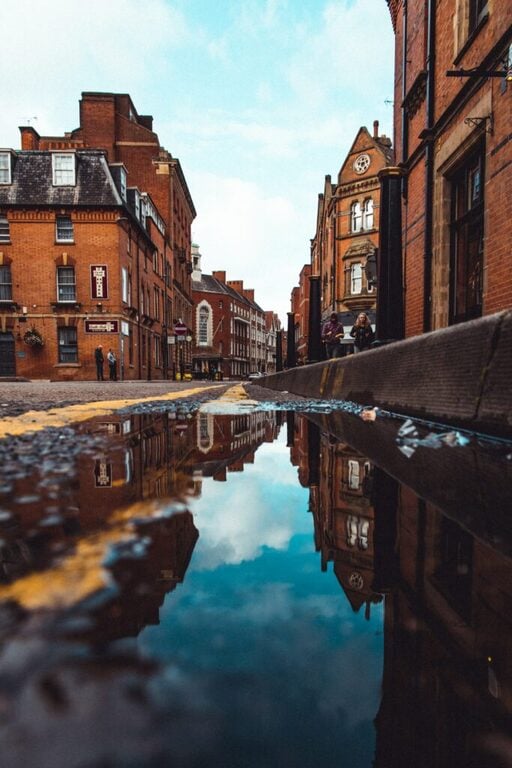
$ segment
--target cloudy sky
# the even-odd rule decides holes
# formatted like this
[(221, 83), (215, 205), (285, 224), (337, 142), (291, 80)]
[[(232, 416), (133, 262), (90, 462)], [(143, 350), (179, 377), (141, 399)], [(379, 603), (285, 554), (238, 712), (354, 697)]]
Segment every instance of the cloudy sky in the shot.
[(309, 244), (315, 230), (317, 195), (322, 191), (325, 174), (336, 175), (360, 125), (371, 127), (378, 118), (381, 132), (392, 136), (393, 35), (386, 0), (144, 0), (89, 0), (88, 4), (74, 0), (2, 0), (0, 7), (2, 88), (0, 99), (0, 147), (20, 147), (18, 126), (31, 123), (41, 135), (61, 134), (78, 126), (78, 102), (82, 91), (129, 92), (140, 114), (152, 114), (160, 142), (181, 162), (198, 214), (193, 226), (193, 240), (200, 245), (204, 272), (225, 268), (229, 279), (243, 279), (245, 286), (256, 290), (256, 299), (263, 308), (277, 311), (285, 323), (291, 294), (302, 266), (310, 260)]

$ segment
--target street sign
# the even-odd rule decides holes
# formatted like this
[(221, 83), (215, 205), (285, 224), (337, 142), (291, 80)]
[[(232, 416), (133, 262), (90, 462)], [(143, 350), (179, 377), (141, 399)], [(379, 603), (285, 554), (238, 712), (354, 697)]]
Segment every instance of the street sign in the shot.
[(187, 326), (183, 323), (175, 323), (174, 326), (174, 331), (177, 336), (185, 336), (187, 333)]
[(86, 333), (113, 333), (117, 334), (119, 331), (119, 324), (118, 320), (85, 320), (85, 329), (84, 327)]

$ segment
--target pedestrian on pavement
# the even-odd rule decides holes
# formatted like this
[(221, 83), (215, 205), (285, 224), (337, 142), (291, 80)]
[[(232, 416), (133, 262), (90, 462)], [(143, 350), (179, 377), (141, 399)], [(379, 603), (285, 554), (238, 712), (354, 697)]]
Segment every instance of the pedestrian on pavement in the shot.
[(374, 340), (375, 336), (369, 319), (366, 313), (362, 312), (358, 316), (355, 323), (350, 332), (350, 336), (354, 338), (354, 352), (359, 353), (369, 348)]
[(98, 346), (95, 350), (94, 356), (95, 356), (96, 369), (97, 381), (104, 381), (103, 368), (104, 361), (103, 350), (102, 345), (98, 345)]
[(334, 312), (330, 314), (330, 319), (323, 325), (321, 338), (325, 345), (326, 353), (328, 359), (341, 357), (342, 352), (342, 345), (341, 341), (344, 336), (344, 331), (343, 326), (339, 321), (337, 313)]
[(110, 347), (107, 355), (107, 359), (109, 367), (109, 379), (112, 381), (117, 381), (117, 362), (115, 354)]

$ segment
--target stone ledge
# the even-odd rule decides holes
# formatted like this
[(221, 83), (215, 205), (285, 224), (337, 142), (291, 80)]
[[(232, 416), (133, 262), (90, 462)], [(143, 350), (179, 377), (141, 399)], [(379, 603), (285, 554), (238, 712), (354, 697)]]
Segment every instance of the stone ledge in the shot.
[(395, 412), (462, 426), (491, 434), (512, 437), (512, 311), (507, 311), (405, 340), (345, 358), (295, 368), (261, 378), (258, 383), (271, 389), (284, 390), (307, 397), (350, 400), (367, 405), (376, 405)]

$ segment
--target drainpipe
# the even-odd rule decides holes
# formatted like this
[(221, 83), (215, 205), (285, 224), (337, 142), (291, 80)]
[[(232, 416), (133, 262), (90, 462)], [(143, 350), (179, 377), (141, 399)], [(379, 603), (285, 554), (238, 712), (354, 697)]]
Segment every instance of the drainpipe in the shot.
[(137, 349), (138, 369), (138, 378), (142, 379), (141, 336), (141, 328), (140, 305), (140, 273), (139, 250), (139, 242), (138, 235), (136, 240), (137, 254), (136, 269), (137, 281), (137, 337), (138, 351)]
[(295, 315), (292, 311), (287, 313), (288, 318), (287, 335), (287, 368), (292, 368), (296, 367), (296, 360), (295, 337)]
[(309, 275), (310, 291), (308, 329), (308, 349), (307, 353), (308, 363), (317, 362), (323, 359), (322, 351), (321, 332), (321, 279), (320, 275)]
[(381, 186), (380, 205), (379, 246), (377, 260), (377, 311), (376, 326), (377, 340), (375, 346), (389, 343), (404, 338), (403, 297), (401, 210), (401, 192), (402, 168), (389, 166), (378, 173)]
[(277, 329), (276, 334), (276, 372), (282, 371), (283, 369), (282, 341), (282, 331)]
[(426, 115), (426, 127), (422, 135), (426, 142), (425, 165), (426, 169), (425, 190), (425, 222), (424, 245), (424, 281), (423, 304), (423, 332), (431, 331), (431, 308), (432, 273), (433, 213), (434, 169), (434, 136), (433, 129), (435, 117), (435, 73), (436, 51), (436, 0), (428, 0), (427, 36), (427, 59), (426, 64), (427, 72), (426, 95), (427, 108)]
[(337, 233), (337, 223), (336, 198), (334, 204), (334, 208), (332, 228), (333, 245), (332, 266), (332, 311), (336, 312), (336, 298), (337, 288), (336, 284), (337, 272), (337, 255), (336, 251)]
[[(407, 112), (405, 106), (405, 101), (407, 93), (407, 67), (408, 23), (408, 7), (407, 0), (403, 0), (403, 30), (402, 53), (402, 95), (401, 118), (402, 148), (402, 163), (404, 164), (408, 161), (409, 147), (409, 130)], [(407, 183), (404, 175), (403, 182), (403, 197), (407, 198), (406, 189)]]

